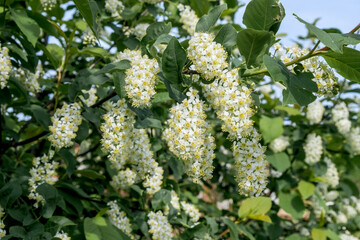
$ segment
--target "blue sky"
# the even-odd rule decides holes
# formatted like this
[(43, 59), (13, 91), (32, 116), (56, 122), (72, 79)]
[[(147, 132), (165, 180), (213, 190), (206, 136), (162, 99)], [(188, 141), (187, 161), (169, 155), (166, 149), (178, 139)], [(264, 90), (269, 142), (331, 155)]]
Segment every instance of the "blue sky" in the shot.
[[(339, 29), (344, 33), (349, 31), (359, 23), (360, 23), (360, 0), (282, 0), (281, 2), (285, 8), (286, 16), (282, 23), (278, 33), (287, 33), (288, 35), (284, 40), (285, 45), (290, 45), (295, 38), (296, 40), (298, 35), (305, 35), (307, 31), (304, 25), (295, 19), (292, 13), (296, 14), (307, 22), (312, 22), (319, 17), (321, 18), (316, 25), (321, 28), (325, 28), (334, 27)], [(236, 15), (236, 23), (242, 23), (242, 18), (245, 8), (241, 8)], [(243, 0), (241, 1), (247, 4), (251, 0)]]

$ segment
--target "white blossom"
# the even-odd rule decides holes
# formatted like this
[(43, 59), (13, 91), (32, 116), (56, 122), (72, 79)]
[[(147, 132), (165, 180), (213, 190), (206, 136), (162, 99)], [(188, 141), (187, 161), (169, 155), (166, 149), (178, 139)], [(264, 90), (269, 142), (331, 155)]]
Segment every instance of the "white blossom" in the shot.
[(339, 184), (339, 177), (337, 169), (335, 165), (329, 158), (325, 158), (324, 160), (327, 165), (327, 170), (324, 176), (323, 176), (327, 181), (330, 186), (334, 188)]
[(199, 19), (196, 14), (195, 11), (192, 10), (190, 6), (185, 6), (182, 4), (180, 4), (179, 3), (178, 8), (180, 12), (180, 20), (178, 21), (184, 25), (182, 26), (190, 35), (194, 35), (197, 22), (199, 21)]
[(269, 147), (274, 153), (282, 152), (283, 151), (290, 145), (289, 138), (290, 137), (285, 136), (281, 136), (275, 139), (270, 142)]
[(125, 212), (120, 210), (120, 208), (118, 205), (116, 200), (112, 201), (111, 201), (106, 204), (110, 207), (107, 211), (107, 213), (109, 216), (111, 223), (126, 234), (126, 235), (132, 239), (134, 239), (134, 237), (132, 234), (132, 230), (129, 218), (127, 217)]
[(84, 96), (80, 96), (81, 101), (87, 106), (89, 106), (89, 107), (95, 104), (98, 98), (96, 95), (97, 91), (96, 87), (93, 87), (88, 90), (81, 90), (84, 95), (87, 95), (86, 98)]
[(347, 142), (350, 146), (352, 150), (354, 155), (360, 155), (360, 127), (355, 127), (357, 128), (352, 128), (350, 132), (346, 135)]
[(125, 7), (122, 2), (123, 1), (117, 0), (106, 0), (105, 5), (105, 7), (106, 11), (110, 12), (113, 18), (114, 17), (120, 17), (121, 12), (125, 9)]
[(146, 34), (146, 32), (147, 28), (151, 25), (147, 23), (139, 23), (141, 24), (137, 24), (133, 30), (131, 31), (140, 41)]
[(56, 6), (57, 0), (40, 0), (42, 6), (45, 11), (49, 11), (53, 9)]
[(97, 38), (95, 36), (92, 31), (88, 30), (86, 31), (85, 31), (83, 35), (83, 39), (82, 43), (85, 45), (90, 45), (95, 46), (97, 42)]
[(316, 124), (321, 122), (325, 109), (323, 105), (320, 101), (315, 101), (308, 105), (306, 114), (306, 118), (309, 120), (310, 124)]
[(67, 233), (64, 232), (64, 231), (61, 231), (57, 232), (55, 236), (53, 237), (58, 238), (61, 240), (71, 240), (71, 237), (68, 236)]
[(4, 210), (0, 205), (0, 240), (3, 236), (4, 238), (6, 234), (5, 225), (3, 221), (3, 219), (2, 219), (5, 214)]
[(193, 223), (196, 224), (198, 221), (200, 217), (200, 213), (198, 208), (197, 208), (193, 205), (184, 201), (183, 202), (182, 200), (181, 205), (185, 212), (190, 218)]
[(7, 82), (10, 76), (10, 72), (12, 67), (11, 64), (10, 58), (8, 54), (9, 52), (8, 48), (4, 47), (1, 47), (1, 43), (0, 45), (0, 89), (4, 89), (7, 84)]
[(341, 240), (357, 240), (360, 238), (350, 235), (350, 233), (341, 233), (339, 236)]
[(305, 146), (304, 144), (305, 158), (305, 162), (309, 164), (313, 164), (320, 161), (322, 153), (323, 153), (323, 149), (321, 136), (318, 136), (314, 133), (312, 133), (307, 136)]
[(150, 226), (149, 234), (150, 232), (152, 235), (152, 239), (155, 240), (171, 240), (173, 236), (172, 232), (172, 228), (170, 224), (167, 219), (167, 216), (165, 215), (160, 211), (154, 212), (152, 211), (148, 213), (148, 219), (149, 217), (148, 223)]

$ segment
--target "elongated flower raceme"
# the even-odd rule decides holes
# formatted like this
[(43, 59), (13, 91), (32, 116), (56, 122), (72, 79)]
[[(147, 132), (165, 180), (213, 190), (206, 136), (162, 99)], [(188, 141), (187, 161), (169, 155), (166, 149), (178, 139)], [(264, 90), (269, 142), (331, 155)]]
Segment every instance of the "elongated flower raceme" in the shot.
[(147, 55), (141, 56), (141, 51), (134, 51), (126, 50), (123, 52), (118, 54), (118, 59), (121, 60), (125, 59), (130, 60), (131, 64), (131, 68), (126, 70), (125, 87), (126, 92), (131, 102), (132, 106), (142, 108), (150, 106), (150, 102), (155, 94), (155, 86), (157, 74), (160, 70), (158, 63), (155, 59), (149, 59)]
[(221, 76), (224, 69), (228, 67), (228, 63), (226, 61), (227, 53), (224, 49), (221, 44), (214, 42), (214, 35), (207, 33), (196, 32), (189, 42), (189, 46), (187, 50), (188, 54), (188, 58), (192, 61), (197, 72), (201, 73), (202, 77), (207, 80), (210, 81)]
[(213, 169), (212, 163), (215, 156), (213, 150), (215, 149), (214, 138), (207, 132), (209, 129), (209, 125), (205, 122), (206, 115), (204, 111), (205, 107), (204, 103), (199, 99), (198, 92), (191, 87), (187, 94), (188, 98), (181, 103), (174, 105), (170, 110), (170, 118), (167, 122), (168, 128), (164, 130), (163, 137), (166, 141), (171, 152), (184, 161), (187, 175), (195, 182), (199, 182), (201, 179), (206, 180), (211, 178)]
[(56, 6), (57, 0), (40, 0), (42, 6), (45, 11), (49, 11), (53, 9)]
[(13, 75), (21, 81), (24, 85), (27, 91), (32, 92), (30, 93), (35, 94), (41, 91), (41, 88), (39, 82), (38, 84), (38, 80), (43, 74), (42, 66), (43, 65), (39, 64), (36, 69), (36, 72), (34, 73), (30, 72), (29, 70), (20, 68), (18, 69), (13, 72)]
[(11, 66), (12, 68), (10, 58), (8, 54), (9, 52), (8, 48), (4, 47), (3, 46), (2, 48), (0, 44), (0, 86), (1, 89), (5, 88), (5, 87), (10, 76)]
[(282, 152), (283, 151), (290, 145), (289, 140), (289, 138), (285, 136), (281, 136), (271, 141), (269, 147), (274, 153)]
[(346, 135), (347, 142), (350, 146), (352, 150), (354, 155), (360, 155), (360, 127), (355, 127), (357, 128), (352, 128), (350, 132)]
[(309, 120), (310, 124), (317, 124), (321, 122), (325, 109), (323, 105), (320, 101), (315, 101), (308, 105), (306, 114), (306, 118)]
[(327, 180), (327, 184), (334, 188), (339, 184), (339, 175), (337, 169), (335, 165), (330, 159), (326, 157), (324, 160), (327, 165), (327, 170), (324, 176), (323, 177)]
[(132, 32), (140, 41), (146, 34), (146, 32), (147, 28), (151, 25), (147, 23), (141, 23), (136, 26), (135, 27), (135, 28), (131, 30), (131, 34)]
[(79, 103), (73, 103), (69, 104), (65, 103), (60, 109), (57, 109), (54, 115), (51, 119), (53, 125), (49, 127), (51, 134), (48, 139), (55, 148), (58, 149), (65, 147), (69, 147), (74, 144), (72, 140), (76, 137), (76, 134), (78, 130), (78, 126), (82, 123), (81, 111), (81, 107)]
[(181, 205), (185, 212), (190, 218), (193, 223), (196, 225), (200, 217), (200, 213), (198, 208), (197, 208), (193, 205), (182, 200)]
[(64, 231), (61, 231), (57, 232), (55, 236), (53, 237), (58, 238), (61, 240), (71, 240), (71, 237), (68, 236), (67, 233), (64, 232)]
[(125, 9), (125, 7), (122, 2), (123, 1), (117, 0), (106, 0), (105, 3), (105, 8), (107, 12), (111, 13), (112, 17), (120, 17), (121, 12)]
[(0, 204), (0, 240), (3, 236), (4, 238), (6, 234), (5, 225), (3, 221), (3, 219), (2, 219), (5, 214), (4, 210), (1, 206)]
[(172, 228), (169, 222), (168, 221), (167, 216), (162, 213), (161, 211), (157, 211), (156, 213), (152, 211), (148, 213), (148, 219), (149, 217), (148, 223), (150, 227), (149, 233), (153, 234), (152, 235), (152, 239), (155, 240), (171, 240), (173, 236), (172, 232)]
[(56, 170), (59, 166), (57, 162), (51, 162), (54, 155), (54, 151), (50, 151), (48, 155), (43, 155), (42, 157), (38, 157), (33, 159), (33, 166), (30, 172), (31, 176), (28, 181), (29, 187), (29, 199), (36, 201), (34, 205), (35, 208), (38, 208), (39, 204), (40, 203), (44, 204), (45, 202), (44, 198), (40, 194), (36, 192), (37, 189), (41, 184), (46, 183), (52, 185), (54, 185), (57, 180), (57, 175)]
[(318, 136), (314, 133), (312, 133), (307, 136), (305, 146), (304, 144), (305, 158), (305, 162), (309, 164), (313, 164), (320, 161), (323, 151), (322, 141), (321, 136)]
[(97, 41), (97, 40), (95, 36), (91, 30), (86, 30), (88, 31), (85, 31), (83, 35), (83, 39), (82, 43), (85, 45), (90, 45), (95, 46)]
[(180, 12), (180, 19), (179, 21), (184, 25), (182, 26), (190, 35), (194, 35), (197, 22), (199, 21), (199, 19), (195, 12), (195, 11), (192, 10), (190, 6), (181, 4), (180, 5), (179, 3), (178, 8)]
[(254, 124), (250, 118), (253, 116), (254, 112), (251, 107), (253, 101), (251, 97), (251, 90), (241, 83), (236, 69), (223, 73), (220, 79), (215, 80), (212, 84), (202, 84), (205, 96), (215, 110), (217, 115), (223, 122), (222, 130), (229, 133), (229, 138), (233, 140), (239, 137), (248, 135), (250, 127)]
[(132, 239), (134, 239), (134, 237), (132, 234), (132, 230), (129, 218), (127, 217), (125, 212), (120, 210), (120, 208), (118, 205), (116, 200), (114, 201), (110, 201), (107, 205), (111, 208), (107, 210), (107, 213), (109, 216), (111, 223), (126, 234), (126, 235)]
[(265, 152), (266, 148), (259, 143), (261, 139), (261, 135), (257, 132), (255, 128), (251, 128), (250, 133), (248, 137), (241, 137), (233, 143), (233, 151), (235, 162), (234, 168), (236, 172), (235, 179), (238, 183), (239, 190), (240, 194), (243, 194), (247, 196), (259, 196), (265, 188), (267, 183), (267, 177), (269, 176), (268, 165), (265, 159)]
[(351, 127), (351, 122), (349, 119), (349, 111), (345, 103), (343, 102), (340, 103), (334, 106), (334, 107), (332, 110), (332, 120), (335, 124), (338, 130), (341, 134), (345, 135), (350, 131)]
[[(159, 190), (162, 183), (163, 175), (163, 170), (154, 159), (148, 135), (144, 129), (134, 129), (135, 115), (127, 106), (124, 100), (120, 100), (116, 103), (107, 103), (105, 108), (109, 111), (103, 117), (105, 121), (100, 128), (103, 134), (101, 142), (104, 149), (109, 153), (108, 157), (112, 165), (119, 173), (113, 177), (111, 184), (116, 190), (124, 188), (140, 181), (143, 181), (143, 186), (147, 189), (148, 193), (152, 194)], [(130, 164), (132, 167), (125, 170), (122, 170), (126, 164)]]

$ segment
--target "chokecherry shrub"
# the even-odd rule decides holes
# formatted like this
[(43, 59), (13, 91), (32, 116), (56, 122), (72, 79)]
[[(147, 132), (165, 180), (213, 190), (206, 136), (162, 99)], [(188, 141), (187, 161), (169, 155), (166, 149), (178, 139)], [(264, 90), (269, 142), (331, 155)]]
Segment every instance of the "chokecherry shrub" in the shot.
[[(0, 5), (0, 133), (0, 239), (46, 239), (127, 240), (131, 239), (156, 240), (274, 239), (287, 240), (337, 240), (360, 239), (360, 91), (360, 53), (358, 49), (360, 24), (349, 26), (349, 32), (342, 32), (336, 28), (322, 29), (311, 23), (316, 17), (305, 19), (287, 12), (279, 0), (252, 0), (246, 5), (237, 0), (1, 0)], [(290, 46), (284, 44), (284, 34), (278, 31), (284, 17), (297, 19), (308, 31), (307, 36), (301, 36)], [(244, 8), (243, 15), (237, 14), (240, 8)]]

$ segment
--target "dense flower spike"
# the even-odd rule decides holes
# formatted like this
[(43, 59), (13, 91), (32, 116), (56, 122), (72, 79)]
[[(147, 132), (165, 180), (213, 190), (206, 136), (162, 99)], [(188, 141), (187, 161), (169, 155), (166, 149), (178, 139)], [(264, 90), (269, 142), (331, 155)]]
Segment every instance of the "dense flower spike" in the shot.
[(110, 12), (113, 18), (114, 17), (120, 17), (121, 12), (126, 8), (120, 0), (106, 0), (105, 5), (105, 7), (106, 11)]
[(140, 40), (146, 35), (146, 32), (147, 28), (151, 25), (147, 23), (140, 23), (142, 24), (138, 24), (131, 32)]
[(214, 35), (208, 33), (204, 33), (198, 32), (191, 38), (189, 42), (189, 46), (187, 50), (188, 54), (188, 58), (192, 61), (197, 72), (201, 73), (202, 77), (207, 80), (210, 81), (221, 76), (224, 69), (228, 67), (228, 64), (226, 60), (227, 56), (227, 53), (224, 49), (221, 44), (214, 42)]
[(152, 98), (155, 94), (155, 86), (157, 74), (160, 70), (158, 63), (155, 59), (149, 59), (147, 55), (141, 56), (141, 51), (134, 51), (126, 50), (123, 52), (118, 54), (118, 59), (121, 60), (126, 59), (130, 60), (131, 64), (131, 68), (126, 70), (125, 88), (127, 95), (130, 99), (132, 106), (141, 108), (150, 106), (150, 102)]
[(51, 119), (53, 125), (49, 127), (51, 134), (48, 139), (55, 148), (58, 149), (65, 147), (69, 147), (74, 144), (72, 140), (76, 137), (76, 133), (78, 130), (78, 126), (82, 123), (81, 111), (81, 107), (79, 103), (73, 103), (69, 104), (65, 103), (61, 109), (57, 109), (54, 115)]
[(56, 6), (57, 0), (40, 0), (42, 6), (45, 11), (49, 11), (53, 9)]
[(320, 101), (315, 101), (308, 105), (306, 114), (306, 118), (309, 120), (310, 124), (317, 124), (321, 122), (325, 109), (323, 105)]
[(71, 240), (71, 237), (68, 236), (67, 233), (63, 232), (65, 231), (59, 231), (61, 232), (57, 232), (55, 236), (53, 237), (58, 238), (61, 240)]
[(352, 150), (354, 155), (360, 155), (360, 127), (355, 127), (357, 128), (352, 128), (350, 132), (346, 135), (347, 142), (350, 146)]
[(116, 200), (112, 201), (109, 201), (107, 205), (111, 208), (107, 210), (107, 213), (109, 216), (111, 223), (126, 234), (126, 235), (132, 239), (134, 239), (134, 237), (132, 234), (132, 230), (129, 218), (127, 217), (125, 212), (121, 211), (119, 206), (118, 205)]
[(351, 122), (349, 119), (349, 111), (345, 103), (343, 102), (342, 102), (338, 104), (334, 106), (334, 107), (332, 110), (332, 120), (335, 124), (339, 132), (344, 135), (348, 133), (350, 130), (351, 126)]
[(341, 240), (358, 240), (358, 237), (352, 236), (351, 234), (347, 233), (341, 233), (339, 236)]
[(327, 170), (324, 176), (323, 176), (327, 181), (330, 186), (334, 188), (339, 184), (339, 177), (337, 169), (335, 165), (329, 158), (325, 158), (324, 160), (327, 165)]
[(34, 205), (35, 208), (38, 208), (40, 201), (43, 205), (45, 202), (43, 196), (36, 192), (37, 189), (41, 184), (46, 183), (52, 185), (54, 185), (57, 180), (57, 175), (56, 170), (59, 165), (55, 162), (50, 162), (54, 155), (54, 151), (50, 151), (48, 155), (43, 155), (42, 157), (38, 157), (33, 159), (33, 166), (30, 172), (31, 176), (28, 181), (29, 187), (29, 199), (36, 201)]
[(323, 153), (323, 149), (321, 136), (318, 136), (314, 133), (312, 133), (307, 136), (305, 145), (304, 146), (304, 150), (306, 155), (305, 160), (305, 162), (309, 164), (313, 164), (320, 161), (322, 153)]
[(170, 118), (167, 122), (168, 128), (164, 130), (163, 137), (169, 146), (170, 151), (174, 153), (178, 157), (184, 161), (187, 175), (195, 182), (199, 182), (200, 179), (206, 180), (211, 178), (213, 169), (212, 163), (215, 156), (213, 151), (215, 148), (214, 139), (211, 135), (207, 133), (209, 126), (205, 121), (206, 115), (204, 111), (206, 107), (203, 102), (199, 99), (198, 92), (194, 89), (191, 88), (187, 93), (188, 98), (181, 103), (174, 105), (170, 110)]
[(98, 98), (96, 95), (97, 91), (96, 87), (93, 87), (88, 90), (82, 90), (82, 93), (87, 95), (89, 96), (80, 96), (80, 98), (85, 105), (90, 107), (91, 105), (95, 104)]
[(5, 225), (2, 218), (3, 218), (4, 214), (5, 216), (4, 210), (0, 205), (0, 239), (6, 235)]
[(192, 222), (196, 224), (198, 221), (200, 217), (200, 213), (198, 207), (197, 209), (194, 205), (184, 202), (186, 201), (182, 201), (181, 204), (181, 205), (185, 212), (190, 218)]
[(9, 52), (8, 48), (4, 47), (1, 47), (1, 44), (0, 46), (0, 89), (4, 89), (7, 84), (7, 81), (9, 78), (10, 73), (11, 69), (11, 63), (10, 58), (8, 54)]
[[(336, 94), (338, 90), (338, 80), (333, 71), (330, 67), (321, 61), (320, 61), (318, 57), (312, 57), (301, 62), (305, 72), (311, 72), (314, 76), (313, 81), (317, 84), (318, 90), (317, 95), (322, 96), (332, 96)], [(310, 51), (307, 49), (301, 49), (296, 43), (294, 46), (290, 47), (284, 49), (280, 44), (275, 44), (275, 54), (285, 63), (291, 62), (291, 61), (307, 54)], [(293, 70), (293, 66), (288, 67)]]
[[(151, 149), (150, 141), (146, 132), (144, 129), (134, 129), (135, 115), (127, 106), (124, 100), (120, 100), (116, 103), (107, 103), (105, 108), (109, 111), (103, 117), (105, 121), (100, 128), (103, 133), (101, 142), (102, 142), (103, 149), (109, 153), (108, 157), (114, 168), (120, 172), (112, 178), (111, 185), (117, 190), (131, 185), (144, 179), (143, 186), (147, 189), (148, 193), (152, 194), (159, 190), (162, 183), (163, 174), (163, 170), (154, 159)], [(134, 166), (134, 169), (128, 169), (124, 171), (121, 171), (126, 164), (130, 164)]]
[(171, 240), (173, 236), (172, 233), (172, 228), (170, 224), (167, 219), (166, 214), (164, 217), (164, 215), (161, 211), (157, 211), (156, 213), (151, 211), (148, 215), (149, 220), (148, 221), (149, 226), (150, 224), (150, 229), (149, 231), (152, 235), (152, 239), (155, 240)]
[(37, 67), (36, 72), (35, 74), (26, 69), (22, 69), (20, 68), (14, 71), (14, 76), (20, 80), (24, 85), (27, 90), (33, 94), (35, 94), (41, 91), (41, 88), (38, 82), (38, 80), (43, 74), (42, 67), (40, 63)]
[(86, 30), (83, 36), (83, 44), (86, 45), (90, 45), (95, 46), (97, 41), (97, 39), (93, 33), (92, 31), (88, 30), (87, 32)]
[(234, 166), (236, 173), (235, 178), (238, 183), (239, 189), (240, 194), (243, 194), (247, 196), (259, 196), (266, 186), (267, 182), (267, 177), (269, 176), (268, 165), (265, 159), (265, 150), (267, 149), (258, 142), (261, 140), (261, 135), (257, 132), (255, 128), (252, 128), (249, 137), (241, 137), (233, 143), (233, 150), (235, 162), (235, 166)]
[(290, 145), (289, 141), (289, 137), (285, 136), (281, 136), (271, 141), (269, 147), (274, 153), (282, 152), (283, 151)]
[(215, 80), (212, 84), (202, 84), (202, 85), (206, 99), (210, 102), (211, 106), (216, 110), (217, 115), (224, 123), (221, 130), (228, 132), (230, 139), (236, 139), (241, 136), (248, 136), (250, 127), (254, 124), (250, 118), (253, 116), (254, 112), (250, 105), (252, 105), (251, 90), (244, 85), (241, 84), (237, 70), (233, 70), (228, 72), (224, 72), (219, 80)]
[(178, 7), (178, 8), (180, 12), (180, 22), (184, 25), (182, 26), (190, 35), (194, 35), (197, 22), (199, 21), (199, 19), (196, 14), (195, 11), (192, 10), (190, 6), (184, 6), (183, 4), (179, 4)]

